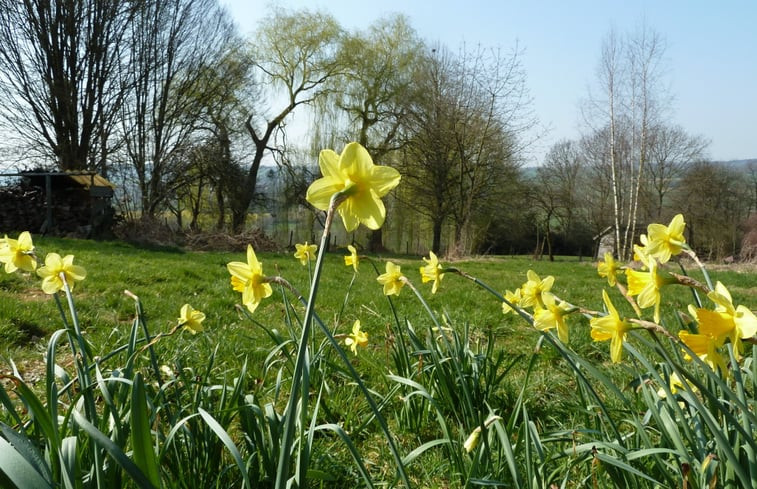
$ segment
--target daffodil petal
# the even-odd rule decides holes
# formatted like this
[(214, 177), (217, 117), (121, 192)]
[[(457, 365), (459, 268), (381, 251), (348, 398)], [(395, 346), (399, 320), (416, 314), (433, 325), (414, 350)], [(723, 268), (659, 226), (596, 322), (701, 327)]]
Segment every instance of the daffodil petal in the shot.
[(323, 149), (319, 154), (319, 167), (323, 176), (326, 177), (333, 177), (338, 178), (340, 174), (339, 165), (339, 155), (334, 151), (330, 149)]
[(383, 197), (390, 191), (400, 183), (401, 177), (400, 173), (396, 169), (386, 166), (375, 166), (370, 179), (370, 186), (376, 193), (377, 197)]
[(317, 209), (322, 210), (327, 210), (330, 204), (331, 197), (336, 193), (340, 191), (344, 188), (344, 182), (336, 177), (329, 176), (315, 180), (309, 187), (306, 194), (306, 200)]
[(360, 180), (365, 181), (369, 179), (375, 166), (369, 153), (363, 146), (356, 142), (350, 142), (343, 150), (339, 162), (340, 170), (344, 171), (351, 176), (356, 177)]

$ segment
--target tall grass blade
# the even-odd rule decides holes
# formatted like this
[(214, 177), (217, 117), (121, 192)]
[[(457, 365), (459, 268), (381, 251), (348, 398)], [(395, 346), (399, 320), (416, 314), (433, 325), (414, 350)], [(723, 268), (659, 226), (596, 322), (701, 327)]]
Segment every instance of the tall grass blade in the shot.
[(247, 472), (246, 466), (238, 449), (226, 431), (211, 415), (201, 408), (198, 409), (199, 414), (227, 448), (234, 459), (241, 473), (244, 483), (243, 487), (252, 488)]
[(131, 430), (133, 455), (135, 463), (155, 487), (161, 487), (161, 482), (159, 466), (153, 443), (150, 420), (142, 375), (138, 372), (134, 378), (132, 387), (131, 408)]

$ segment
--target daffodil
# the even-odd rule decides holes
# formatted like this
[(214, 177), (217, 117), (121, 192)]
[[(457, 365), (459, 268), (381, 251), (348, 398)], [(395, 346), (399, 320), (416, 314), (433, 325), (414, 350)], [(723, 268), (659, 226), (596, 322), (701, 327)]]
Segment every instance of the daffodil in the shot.
[(191, 305), (185, 303), (180, 310), (180, 316), (178, 319), (179, 326), (182, 326), (193, 334), (204, 331), (204, 329), (201, 323), (205, 320), (205, 314), (197, 310), (193, 309)]
[(554, 295), (548, 292), (542, 293), (543, 308), (536, 308), (534, 314), (534, 327), (543, 331), (546, 331), (556, 327), (558, 332), (559, 339), (563, 342), (568, 342), (569, 335), (567, 325), (565, 321), (565, 316), (572, 312), (573, 308), (567, 304), (563, 302), (558, 303)]
[(713, 336), (719, 339), (729, 338), (734, 347), (734, 352), (738, 358), (742, 349), (741, 339), (750, 338), (757, 334), (757, 319), (750, 309), (742, 305), (735, 307), (729, 291), (721, 282), (717, 282), (715, 289), (707, 295), (716, 305), (714, 312), (700, 308), (694, 310), (699, 326), (699, 332)]
[(433, 280), (432, 290), (432, 294), (436, 293), (439, 285), (444, 275), (441, 271), (442, 267), (439, 263), (437, 256), (435, 255), (433, 251), (429, 251), (429, 257), (427, 260), (424, 256), (423, 260), (427, 265), (420, 267), (420, 271), (422, 282), (426, 283)]
[[(670, 376), (668, 380), (668, 384), (671, 394), (675, 395), (680, 390), (684, 390), (687, 385), (692, 391), (696, 392), (698, 389), (694, 386), (689, 385), (684, 379), (683, 381), (675, 371)], [(661, 388), (657, 392), (658, 397), (665, 399), (667, 396), (665, 389)]]
[(685, 227), (684, 219), (682, 214), (677, 214), (673, 218), (668, 226), (661, 224), (650, 224), (647, 229), (647, 235), (648, 243), (647, 248), (649, 255), (658, 259), (660, 263), (665, 263), (670, 260), (671, 256), (680, 254), (685, 243), (685, 239), (683, 235)]
[(310, 260), (314, 260), (316, 256), (317, 246), (318, 245), (312, 244), (309, 245), (307, 241), (303, 244), (295, 244), (296, 252), (294, 253), (294, 257), (299, 260), (304, 267)]
[(321, 150), (319, 157), (319, 165), (323, 177), (312, 183), (307, 191), (306, 199), (317, 209), (327, 210), (333, 195), (341, 191), (346, 198), (338, 205), (338, 211), (348, 232), (354, 231), (361, 223), (373, 230), (379, 229), (385, 220), (386, 210), (381, 199), (399, 183), (401, 177), (398, 171), (390, 167), (374, 165), (371, 156), (363, 146), (355, 142), (351, 142), (345, 147), (340, 155), (329, 149)]
[(521, 298), (520, 305), (525, 308), (526, 307), (543, 308), (544, 304), (542, 298), (543, 294), (550, 291), (554, 281), (554, 276), (547, 276), (542, 280), (536, 273), (528, 269), (527, 276), (528, 281), (521, 286)]
[(612, 253), (606, 252), (604, 255), (604, 261), (599, 261), (597, 269), (599, 277), (606, 277), (609, 285), (613, 288), (617, 282), (617, 274), (620, 268), (618, 264), (614, 259)]
[(86, 271), (82, 266), (73, 265), (74, 255), (68, 255), (62, 258), (56, 253), (49, 253), (45, 259), (45, 265), (41, 267), (37, 270), (37, 275), (43, 278), (42, 285), (42, 290), (47, 294), (54, 294), (64, 288), (64, 279), (70, 290), (74, 289), (75, 282), (83, 280), (86, 276)]
[(347, 336), (344, 341), (346, 346), (348, 346), (355, 355), (357, 355), (357, 348), (366, 346), (368, 342), (368, 336), (366, 332), (361, 331), (361, 324), (359, 320), (356, 320), (353, 326), (351, 334)]
[(4, 263), (4, 268), (6, 273), (12, 273), (19, 269), (30, 272), (35, 270), (37, 263), (34, 254), (34, 247), (30, 233), (26, 231), (21, 233), (17, 239), (13, 239), (6, 237), (0, 241), (0, 263)]
[(399, 295), (401, 289), (405, 283), (405, 279), (401, 272), (401, 267), (389, 261), (386, 264), (386, 272), (377, 277), (378, 282), (383, 285), (383, 291), (385, 295)]
[(231, 262), (227, 264), (227, 268), (231, 276), (231, 283), (233, 290), (242, 292), (242, 303), (247, 307), (250, 312), (254, 312), (262, 300), (272, 295), (272, 289), (263, 273), (262, 264), (257, 259), (254, 251), (251, 245), (248, 245), (247, 252), (247, 263), (239, 262)]
[(596, 341), (602, 341), (611, 340), (611, 345), (610, 350), (612, 363), (619, 363), (622, 355), (622, 345), (626, 338), (627, 333), (630, 329), (630, 324), (621, 318), (611, 301), (607, 292), (603, 289), (603, 300), (608, 312), (607, 316), (591, 318), (590, 323), (591, 329), (590, 336)]
[(344, 261), (346, 266), (352, 266), (355, 272), (358, 272), (359, 258), (356, 248), (352, 245), (348, 245), (347, 248), (350, 253), (349, 255), (344, 256)]
[[(724, 373), (728, 372), (725, 361), (718, 351), (718, 348), (722, 345), (722, 341), (708, 334), (697, 334), (689, 333), (686, 329), (679, 332), (679, 339), (696, 355), (703, 361), (709, 365), (714, 370), (719, 370)], [(686, 359), (691, 360), (690, 354), (686, 352)]]
[(507, 314), (511, 312), (518, 312), (510, 306), (520, 306), (521, 300), (521, 289), (519, 288), (514, 291), (506, 290), (504, 298), (508, 301), (502, 303), (502, 310), (503, 314)]
[(660, 289), (665, 285), (675, 283), (675, 279), (658, 271), (657, 260), (650, 256), (646, 263), (648, 271), (632, 270), (627, 270), (626, 273), (628, 281), (628, 293), (632, 296), (638, 296), (637, 301), (639, 307), (644, 308), (654, 306), (654, 321), (660, 323), (660, 306), (661, 298)]
[(481, 430), (481, 426), (475, 428), (467, 438), (464, 443), (463, 447), (466, 453), (471, 453), (478, 445), (480, 440)]

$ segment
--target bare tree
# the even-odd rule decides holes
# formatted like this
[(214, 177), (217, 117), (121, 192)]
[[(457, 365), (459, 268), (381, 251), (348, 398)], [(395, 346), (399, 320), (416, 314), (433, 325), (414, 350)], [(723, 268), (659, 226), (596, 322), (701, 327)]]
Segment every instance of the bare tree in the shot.
[(222, 59), (234, 35), (233, 24), (215, 0), (148, 0), (130, 25), (131, 47), (128, 72), (133, 75), (133, 88), (120, 116), (125, 144), (125, 158), (128, 170), (135, 174), (140, 193), (143, 216), (152, 217), (176, 190), (187, 183), (187, 150), (194, 144), (203, 107), (201, 101), (218, 89), (218, 82), (205, 76), (208, 69)]
[(690, 135), (680, 126), (665, 126), (661, 125), (652, 128), (647, 145), (648, 176), (645, 180), (649, 182), (648, 186), (652, 195), (651, 209), (652, 215), (649, 217), (659, 221), (663, 216), (666, 198), (691, 164), (704, 158), (706, 149), (709, 143), (704, 138)]
[(0, 117), (30, 153), (56, 165), (59, 169), (100, 169), (104, 174), (116, 115), (128, 88), (120, 77), (123, 67), (122, 62), (128, 48), (124, 45), (127, 26), (131, 20), (138, 3), (128, 0), (0, 0)]

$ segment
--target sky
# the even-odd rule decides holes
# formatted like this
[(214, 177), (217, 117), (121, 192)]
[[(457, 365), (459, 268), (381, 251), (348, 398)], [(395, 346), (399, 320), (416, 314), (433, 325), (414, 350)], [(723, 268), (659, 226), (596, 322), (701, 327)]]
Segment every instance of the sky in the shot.
[(274, 5), (290, 9), (315, 9), (331, 13), (345, 29), (362, 30), (381, 17), (395, 13), (405, 14), (422, 39), (431, 44), (439, 43), (454, 51), (464, 45), (511, 49), (517, 45), (522, 51), (521, 62), (525, 70), (534, 113), (539, 121), (538, 139), (527, 156), (529, 164), (538, 164), (551, 145), (563, 139), (576, 139), (586, 131), (580, 109), (594, 84), (603, 40), (613, 28), (618, 34), (631, 34), (643, 24), (659, 33), (665, 41), (666, 84), (672, 97), (670, 120), (691, 134), (702, 136), (711, 142), (707, 154), (712, 160), (757, 159), (757, 1), (654, 0), (468, 0), (464, 2), (447, 0), (384, 0), (369, 2), (350, 0), (220, 0), (235, 20), (242, 34), (249, 35)]

